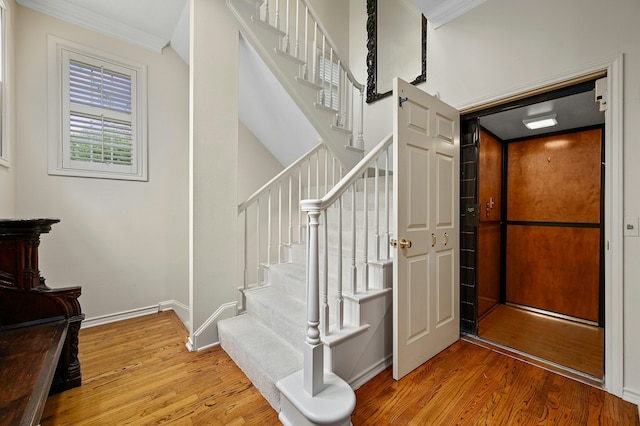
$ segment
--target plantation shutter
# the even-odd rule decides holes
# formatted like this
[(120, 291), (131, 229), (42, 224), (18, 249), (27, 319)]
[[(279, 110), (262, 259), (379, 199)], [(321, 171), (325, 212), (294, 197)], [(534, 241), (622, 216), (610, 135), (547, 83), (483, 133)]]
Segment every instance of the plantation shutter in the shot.
[(331, 61), (323, 56), (320, 57), (319, 73), (322, 86), (325, 93), (323, 100), (323, 105), (338, 111), (338, 88), (340, 80), (340, 70), (337, 63)]
[(133, 140), (131, 110), (131, 76), (121, 74), (105, 68), (71, 59), (69, 63), (70, 141), (70, 160), (75, 161), (85, 161), (110, 164), (132, 165), (132, 144)]

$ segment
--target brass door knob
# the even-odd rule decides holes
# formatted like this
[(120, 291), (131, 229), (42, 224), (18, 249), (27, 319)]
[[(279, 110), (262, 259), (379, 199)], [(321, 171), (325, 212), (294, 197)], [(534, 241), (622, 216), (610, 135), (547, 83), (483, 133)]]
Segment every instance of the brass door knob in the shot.
[(413, 243), (409, 240), (402, 239), (399, 243), (400, 248), (403, 249), (411, 248), (412, 244)]

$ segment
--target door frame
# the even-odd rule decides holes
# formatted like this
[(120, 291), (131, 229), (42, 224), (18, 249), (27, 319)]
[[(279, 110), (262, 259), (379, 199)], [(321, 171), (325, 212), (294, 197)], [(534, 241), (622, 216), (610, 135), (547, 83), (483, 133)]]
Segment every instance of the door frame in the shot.
[(604, 174), (605, 184), (603, 188), (605, 192), (604, 209), (604, 267), (605, 355), (604, 389), (612, 394), (624, 398), (623, 380), (624, 376), (624, 332), (623, 328), (624, 310), (623, 290), (624, 286), (624, 248), (623, 229), (624, 217), (623, 202), (624, 198), (623, 173), (624, 164), (623, 151), (623, 53), (536, 82), (456, 106), (461, 115), (498, 105), (575, 83), (575, 81), (606, 72), (608, 95), (608, 109), (605, 115), (605, 169)]

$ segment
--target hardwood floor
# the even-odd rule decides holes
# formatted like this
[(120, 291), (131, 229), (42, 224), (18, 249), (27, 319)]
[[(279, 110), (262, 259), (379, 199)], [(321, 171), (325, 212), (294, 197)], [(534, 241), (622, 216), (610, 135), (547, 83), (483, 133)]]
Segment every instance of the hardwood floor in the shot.
[(48, 398), (41, 422), (42, 426), (81, 425), (152, 425), (156, 424), (203, 425), (278, 424), (277, 414), (236, 365), (219, 346), (198, 352), (188, 352), (185, 345), (188, 334), (174, 312), (165, 312), (87, 329), (80, 330), (79, 354), (82, 366), (83, 384), (79, 387)]
[(498, 305), (479, 321), (479, 337), (499, 344), (572, 369), (586, 374), (598, 379), (602, 379), (604, 375), (604, 328), (577, 323), (572, 321), (555, 318), (506, 305)]
[[(165, 312), (80, 331), (80, 355), (83, 371), (83, 386), (49, 397), (42, 420), (42, 426), (55, 425), (267, 425), (278, 424), (277, 415), (229, 357), (218, 347), (195, 353), (188, 352), (185, 346), (186, 332), (173, 312)], [(465, 341), (459, 341), (399, 381), (393, 381), (389, 368), (356, 391), (357, 403), (352, 419), (354, 425), (457, 424), (465, 425), (488, 424), (607, 424), (640, 425), (637, 407), (601, 390), (566, 378)]]

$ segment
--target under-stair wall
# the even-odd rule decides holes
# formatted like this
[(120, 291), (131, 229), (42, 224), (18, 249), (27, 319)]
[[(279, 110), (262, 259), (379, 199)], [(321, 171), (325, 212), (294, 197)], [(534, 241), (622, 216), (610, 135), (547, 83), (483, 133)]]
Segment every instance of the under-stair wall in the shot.
[(243, 33), (317, 131), (329, 149), (348, 170), (362, 158), (364, 144), (362, 128), (362, 115), (364, 104), (364, 85), (355, 80), (330, 37), (307, 2), (303, 0), (272, 0), (266, 1), (244, 0), (227, 0), (229, 6), (238, 19)]

